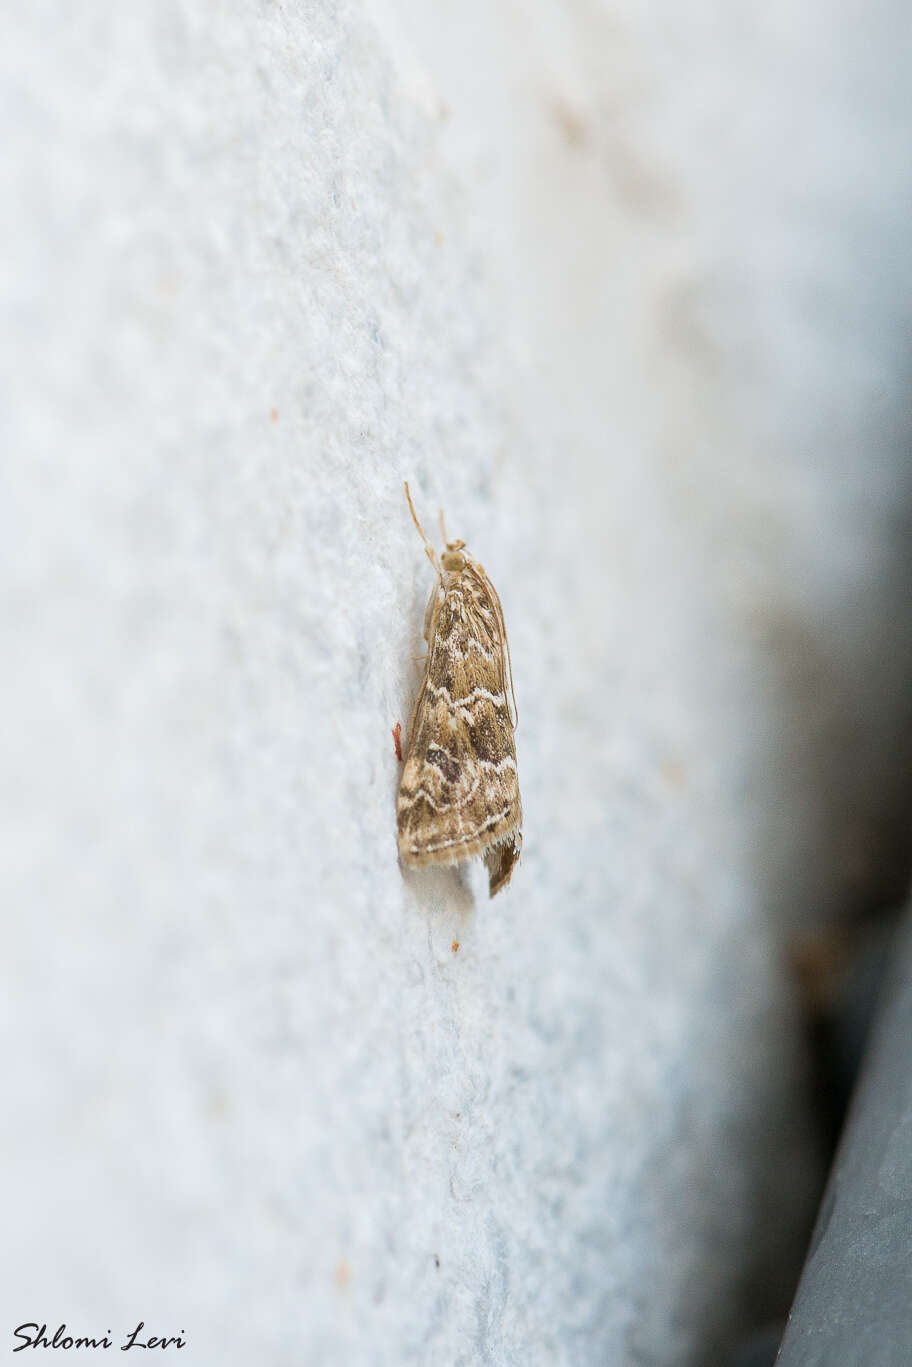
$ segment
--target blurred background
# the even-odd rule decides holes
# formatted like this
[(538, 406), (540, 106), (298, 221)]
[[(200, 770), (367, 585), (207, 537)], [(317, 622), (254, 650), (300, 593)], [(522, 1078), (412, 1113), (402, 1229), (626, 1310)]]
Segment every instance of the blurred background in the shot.
[[(0, 532), (2, 536), (4, 1035), (3, 1203), (8, 1222), (2, 1332), (32, 1319), (81, 1333), (187, 1332), (189, 1362), (703, 1364), (769, 1361), (791, 1300), (909, 872), (912, 475), (909, 458), (910, 17), (892, 0), (843, 6), (551, 3), (97, 3), (16, 2), (1, 15)], [(504, 603), (516, 679), (526, 845), (509, 893), (489, 907), (477, 869), (403, 876), (396, 863), (392, 727), (412, 713), (429, 571), (401, 494), (407, 477), (428, 528), (439, 506), (494, 579)]]

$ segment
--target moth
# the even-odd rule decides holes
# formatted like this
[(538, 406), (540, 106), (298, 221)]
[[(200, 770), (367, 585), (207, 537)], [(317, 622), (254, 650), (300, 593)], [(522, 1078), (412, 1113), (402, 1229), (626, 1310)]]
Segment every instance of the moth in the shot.
[(515, 750), (516, 705), (508, 643), (500, 598), (483, 568), (467, 551), (464, 540), (448, 540), (442, 513), (440, 519), (445, 548), (438, 557), (419, 523), (406, 482), (405, 490), (411, 515), (437, 577), (425, 614), (424, 636), (428, 646), (424, 677), (411, 721), (397, 804), (399, 854), (404, 865), (415, 867), (452, 864), (481, 856), (488, 871), (491, 898), (509, 883), (522, 846), (522, 815)]

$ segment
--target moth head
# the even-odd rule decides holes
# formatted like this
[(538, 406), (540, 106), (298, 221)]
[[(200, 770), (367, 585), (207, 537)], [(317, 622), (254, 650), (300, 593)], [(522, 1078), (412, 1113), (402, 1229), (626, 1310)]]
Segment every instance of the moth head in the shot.
[(448, 572), (460, 571), (466, 567), (467, 559), (463, 552), (466, 544), (463, 540), (447, 541), (444, 551), (441, 555), (441, 563), (444, 570)]

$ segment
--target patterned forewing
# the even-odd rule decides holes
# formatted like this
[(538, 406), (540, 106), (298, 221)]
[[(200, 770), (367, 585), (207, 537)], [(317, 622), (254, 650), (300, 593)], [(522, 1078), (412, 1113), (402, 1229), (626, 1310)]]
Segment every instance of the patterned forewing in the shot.
[(519, 828), (521, 816), (512, 723), (506, 699), (504, 659), (495, 610), (481, 582), (468, 569), (451, 577), (435, 620), (426, 665), (426, 673), (401, 782), (398, 805), (399, 845), (404, 862), (415, 864), (448, 863), (472, 857)]

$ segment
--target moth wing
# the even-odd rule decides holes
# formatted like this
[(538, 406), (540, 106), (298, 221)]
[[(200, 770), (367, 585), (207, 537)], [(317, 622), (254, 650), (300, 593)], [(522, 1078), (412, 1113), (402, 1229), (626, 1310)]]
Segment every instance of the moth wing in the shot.
[(491, 896), (508, 883), (518, 856), (522, 816), (517, 777), (513, 721), (507, 701), (508, 650), (499, 600), (483, 570), (467, 557), (466, 568), (432, 593), (424, 625), (429, 647), (424, 681), (414, 713), (398, 800), (399, 851), (405, 865), (452, 864), (484, 854), (489, 870)]
[(518, 829), (505, 840), (489, 849), (484, 856), (484, 862), (489, 874), (489, 897), (493, 898), (497, 893), (509, 884), (514, 867), (518, 863), (522, 846), (522, 835)]
[[(415, 734), (403, 771), (398, 801), (399, 846), (404, 862), (412, 864), (448, 863), (475, 857), (519, 827), (521, 815), (514, 749), (508, 712), (483, 698), (476, 701), (471, 726), (457, 716), (444, 698), (434, 699), (427, 689), (417, 721)], [(497, 758), (489, 758), (479, 751), (477, 735), (497, 735), (500, 742)]]

